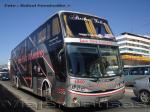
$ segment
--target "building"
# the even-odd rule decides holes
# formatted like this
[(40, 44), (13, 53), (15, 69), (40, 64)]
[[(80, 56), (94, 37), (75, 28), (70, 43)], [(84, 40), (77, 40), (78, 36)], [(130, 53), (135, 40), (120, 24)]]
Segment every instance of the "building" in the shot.
[(144, 36), (130, 33), (126, 32), (125, 32), (120, 35), (121, 36), (116, 37), (116, 39), (118, 43), (122, 59), (123, 59), (123, 62), (125, 66), (143, 65), (150, 65), (150, 36)]

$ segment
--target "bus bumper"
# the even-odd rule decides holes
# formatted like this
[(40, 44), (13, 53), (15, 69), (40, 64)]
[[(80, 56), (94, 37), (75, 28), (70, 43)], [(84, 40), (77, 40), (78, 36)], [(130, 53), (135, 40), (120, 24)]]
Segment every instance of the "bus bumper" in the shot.
[(94, 106), (98, 104), (99, 106), (101, 102), (102, 103), (105, 103), (111, 101), (113, 101), (121, 99), (124, 95), (125, 91), (125, 87), (122, 87), (122, 88), (112, 91), (101, 93), (85, 93), (77, 92), (70, 90), (68, 90), (68, 94), (66, 102), (66, 106), (69, 107), (81, 107)]

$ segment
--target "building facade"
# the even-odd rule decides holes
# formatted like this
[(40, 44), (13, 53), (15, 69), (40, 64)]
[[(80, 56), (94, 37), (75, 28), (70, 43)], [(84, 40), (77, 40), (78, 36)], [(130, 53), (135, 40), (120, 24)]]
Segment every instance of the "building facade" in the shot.
[(121, 55), (121, 57), (123, 60), (124, 65), (127, 66), (144, 65), (150, 65), (150, 36), (144, 36), (130, 33), (126, 32), (125, 32), (120, 35), (121, 36), (116, 37), (116, 39), (118, 43)]

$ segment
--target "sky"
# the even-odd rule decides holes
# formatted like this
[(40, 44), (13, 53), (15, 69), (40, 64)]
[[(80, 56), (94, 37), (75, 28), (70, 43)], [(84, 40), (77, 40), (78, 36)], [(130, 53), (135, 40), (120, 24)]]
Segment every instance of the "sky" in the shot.
[[(124, 32), (128, 32), (137, 34), (146, 35), (150, 35), (150, 0), (0, 0), (0, 65), (3, 64), (7, 64), (8, 60), (10, 57), (11, 50), (37, 28), (43, 23), (53, 14), (58, 11), (63, 10), (65, 10), (81, 12), (99, 16), (107, 19), (112, 30), (115, 36), (116, 36)], [(23, 7), (19, 6), (22, 4), (37, 4), (47, 4), (45, 5), (52, 4), (61, 4), (66, 6), (64, 7)], [(8, 5), (16, 5), (16, 7), (8, 7)]]

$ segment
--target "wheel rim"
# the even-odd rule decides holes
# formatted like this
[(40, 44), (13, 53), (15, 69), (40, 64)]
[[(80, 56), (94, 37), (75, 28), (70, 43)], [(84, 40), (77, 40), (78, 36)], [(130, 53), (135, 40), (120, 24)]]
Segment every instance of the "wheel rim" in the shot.
[(45, 84), (45, 89), (43, 91), (43, 96), (46, 97), (48, 96), (49, 90), (48, 86)]
[(150, 99), (149, 97), (149, 93), (145, 91), (143, 91), (142, 93), (141, 91), (140, 97), (141, 101), (145, 103), (148, 103)]
[(47, 84), (45, 84), (45, 88), (46, 89), (42, 90), (44, 99), (48, 101), (51, 100), (52, 100), (51, 94), (51, 90)]

